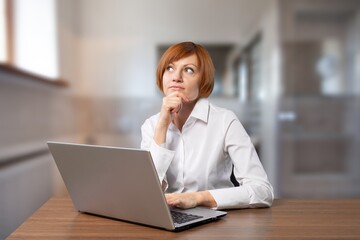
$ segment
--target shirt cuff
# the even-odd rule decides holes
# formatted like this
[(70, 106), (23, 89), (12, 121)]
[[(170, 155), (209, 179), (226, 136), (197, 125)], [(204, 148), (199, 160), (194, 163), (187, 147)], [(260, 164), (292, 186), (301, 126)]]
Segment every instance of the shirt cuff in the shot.
[(248, 189), (244, 186), (240, 186), (242, 187), (225, 188), (223, 189), (209, 190), (210, 193), (216, 201), (217, 205), (216, 209), (226, 209), (241, 208), (245, 208), (249, 207), (250, 196)]
[(158, 175), (161, 183), (163, 181), (166, 173), (175, 155), (175, 151), (172, 151), (162, 146), (165, 144), (157, 145), (153, 139), (150, 146), (150, 152)]

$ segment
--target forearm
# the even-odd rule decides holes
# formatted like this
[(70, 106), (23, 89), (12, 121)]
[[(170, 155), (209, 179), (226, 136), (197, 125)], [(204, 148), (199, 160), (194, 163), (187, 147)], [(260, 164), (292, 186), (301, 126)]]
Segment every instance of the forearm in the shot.
[(167, 127), (163, 126), (159, 124), (158, 124), (155, 129), (154, 136), (154, 140), (156, 144), (160, 145), (165, 143), (166, 141), (166, 137)]
[(193, 193), (196, 194), (197, 201), (197, 205), (199, 206), (203, 206), (211, 208), (213, 208), (217, 207), (217, 204), (215, 200), (209, 191), (200, 191), (200, 192)]

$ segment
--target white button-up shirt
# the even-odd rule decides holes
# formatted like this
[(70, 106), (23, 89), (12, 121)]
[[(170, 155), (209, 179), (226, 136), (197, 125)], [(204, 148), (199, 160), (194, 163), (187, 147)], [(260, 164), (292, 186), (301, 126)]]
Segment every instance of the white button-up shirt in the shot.
[[(206, 99), (199, 99), (181, 131), (171, 122), (166, 135), (166, 143), (160, 146), (153, 140), (155, 128), (159, 117), (159, 113), (146, 120), (142, 127), (142, 137), (141, 148), (150, 151), (161, 183), (165, 184), (167, 193), (191, 192), (208, 190), (212, 195), (217, 203), (217, 209), (260, 207), (270, 207), (273, 200), (273, 190), (252, 143), (244, 128), (234, 113), (226, 109), (215, 106)], [(236, 188), (230, 178), (234, 166), (234, 176), (240, 185)]]

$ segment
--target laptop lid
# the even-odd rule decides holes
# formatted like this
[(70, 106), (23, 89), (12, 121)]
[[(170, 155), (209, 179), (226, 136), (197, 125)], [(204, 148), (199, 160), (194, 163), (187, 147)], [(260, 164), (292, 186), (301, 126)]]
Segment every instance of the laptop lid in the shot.
[(185, 210), (176, 210), (186, 212), (190, 214), (205, 215), (188, 223), (180, 224), (174, 223), (168, 207), (149, 151), (138, 149), (101, 146), (54, 142), (48, 142), (48, 145), (61, 175), (68, 190), (75, 207), (78, 211), (88, 213), (114, 218), (127, 221), (171, 230), (180, 230), (212, 220), (214, 220), (221, 216), (226, 215), (226, 212), (212, 210), (205, 208), (197, 208)]

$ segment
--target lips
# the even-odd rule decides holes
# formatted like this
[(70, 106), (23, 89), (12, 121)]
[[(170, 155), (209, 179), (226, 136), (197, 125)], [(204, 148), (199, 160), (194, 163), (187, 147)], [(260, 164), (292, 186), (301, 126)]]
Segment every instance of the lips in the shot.
[(184, 88), (179, 86), (170, 86), (169, 89), (176, 90), (184, 90)]

